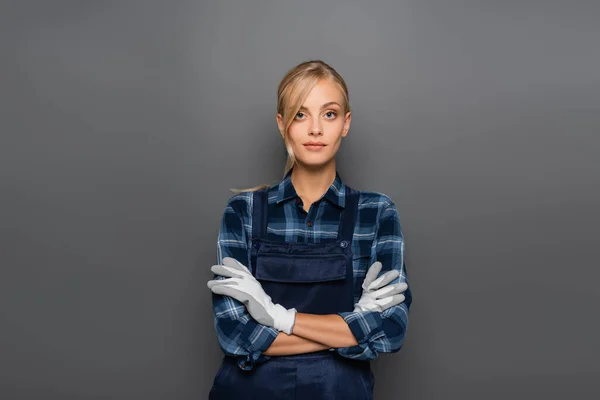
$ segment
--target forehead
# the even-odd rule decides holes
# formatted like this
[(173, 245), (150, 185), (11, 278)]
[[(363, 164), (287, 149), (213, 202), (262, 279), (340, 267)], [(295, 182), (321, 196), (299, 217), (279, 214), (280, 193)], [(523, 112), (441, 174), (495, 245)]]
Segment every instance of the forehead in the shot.
[(322, 104), (330, 102), (336, 102), (343, 106), (344, 102), (344, 97), (339, 86), (327, 79), (323, 79), (318, 82), (311, 90), (308, 94), (302, 105), (307, 108), (314, 107), (320, 107)]

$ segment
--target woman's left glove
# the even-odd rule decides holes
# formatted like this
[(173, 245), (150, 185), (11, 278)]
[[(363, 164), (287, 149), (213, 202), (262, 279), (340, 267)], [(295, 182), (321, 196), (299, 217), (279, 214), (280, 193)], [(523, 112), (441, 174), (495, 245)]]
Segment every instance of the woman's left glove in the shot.
[(222, 265), (213, 265), (210, 270), (215, 274), (227, 277), (227, 279), (216, 279), (208, 281), (207, 286), (213, 293), (217, 294), (230, 296), (243, 303), (246, 307), (250, 315), (258, 322), (264, 325), (270, 326), (280, 331), (291, 334), (295, 322), (296, 308), (287, 309), (279, 304), (274, 304), (271, 299), (266, 293), (260, 284), (248, 269), (247, 267), (230, 257), (224, 257)]
[(374, 311), (381, 312), (391, 307), (402, 303), (405, 299), (404, 293), (408, 287), (407, 283), (403, 282), (392, 284), (390, 283), (398, 277), (400, 272), (394, 269), (387, 272), (378, 277), (382, 267), (382, 262), (376, 261), (368, 270), (362, 285), (363, 291), (361, 298), (355, 305), (354, 311)]

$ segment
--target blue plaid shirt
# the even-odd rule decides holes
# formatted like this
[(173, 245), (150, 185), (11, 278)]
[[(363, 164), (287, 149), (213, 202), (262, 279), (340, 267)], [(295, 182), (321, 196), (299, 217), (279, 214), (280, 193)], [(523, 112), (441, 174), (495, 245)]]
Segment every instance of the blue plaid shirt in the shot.
[[(362, 284), (367, 270), (376, 260), (382, 263), (382, 273), (393, 268), (401, 271), (397, 281), (408, 282), (404, 258), (404, 241), (398, 212), (395, 205), (389, 197), (381, 193), (360, 190), (358, 213), (352, 241), (354, 282), (354, 303), (358, 301), (362, 293)], [(312, 205), (307, 213), (292, 184), (291, 169), (280, 182), (269, 187), (268, 204), (276, 203), (275, 212), (269, 211), (267, 240), (315, 243), (336, 238), (341, 210), (345, 205), (345, 187), (337, 171), (335, 180), (323, 196)], [(238, 357), (238, 366), (249, 371), (255, 364), (267, 361), (270, 357), (263, 354), (279, 334), (276, 329), (258, 323), (251, 317), (242, 303), (228, 296), (213, 294), (214, 322), (219, 342), (224, 354)], [(379, 352), (392, 353), (401, 349), (407, 331), (409, 310), (412, 300), (410, 286), (404, 294), (405, 301), (382, 312), (340, 312), (358, 341), (358, 345), (336, 349), (339, 354), (348, 358), (364, 360), (376, 359)], [(225, 257), (233, 257), (251, 270), (250, 257), (252, 231), (252, 192), (244, 192), (231, 196), (222, 217), (218, 238), (217, 264)], [(307, 221), (312, 221), (312, 228), (307, 225)]]

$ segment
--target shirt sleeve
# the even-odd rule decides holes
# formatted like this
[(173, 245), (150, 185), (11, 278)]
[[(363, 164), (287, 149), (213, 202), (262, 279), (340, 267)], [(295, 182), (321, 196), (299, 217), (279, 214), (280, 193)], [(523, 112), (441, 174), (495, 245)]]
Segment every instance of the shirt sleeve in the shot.
[[(346, 321), (357, 340), (359, 345), (337, 349), (338, 353), (343, 357), (364, 360), (371, 360), (377, 358), (380, 352), (391, 353), (399, 351), (403, 344), (407, 332), (409, 308), (412, 302), (412, 293), (410, 287), (403, 293), (405, 298), (404, 302), (380, 312), (371, 311), (365, 312), (344, 312), (338, 313)], [(382, 273), (394, 269), (400, 270), (400, 276), (392, 283), (403, 282), (409, 283), (404, 258), (404, 241), (398, 212), (393, 202), (389, 200), (380, 215), (376, 234), (373, 245), (375, 248), (376, 260), (382, 263)]]
[[(213, 294), (212, 298), (214, 318), (214, 323), (219, 343), (225, 355), (233, 356), (238, 359), (238, 366), (245, 370), (250, 370), (258, 363), (266, 362), (270, 357), (263, 354), (276, 338), (279, 332), (274, 328), (260, 324), (252, 318), (243, 304), (230, 296)], [(248, 207), (249, 202), (245, 201), (243, 195), (235, 195), (229, 200), (224, 212), (219, 229), (217, 248), (217, 263), (221, 264), (223, 257), (232, 257), (251, 269), (246, 232), (241, 212)], [(213, 275), (213, 279), (226, 279), (222, 276)]]

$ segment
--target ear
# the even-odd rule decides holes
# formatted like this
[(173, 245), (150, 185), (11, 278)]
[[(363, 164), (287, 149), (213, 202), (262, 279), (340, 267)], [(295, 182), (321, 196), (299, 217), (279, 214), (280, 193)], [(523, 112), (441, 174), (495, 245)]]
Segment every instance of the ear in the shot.
[(278, 113), (276, 117), (278, 128), (282, 136), (283, 138), (284, 136), (284, 128), (283, 119), (282, 115)]
[(342, 137), (345, 137), (348, 133), (350, 127), (351, 121), (351, 113), (350, 111), (346, 113), (344, 122), (344, 126), (343, 130)]

